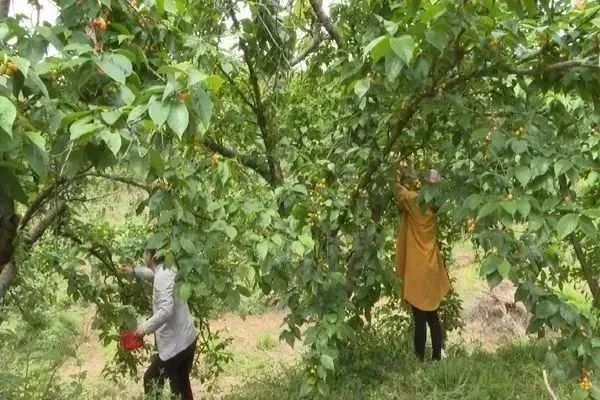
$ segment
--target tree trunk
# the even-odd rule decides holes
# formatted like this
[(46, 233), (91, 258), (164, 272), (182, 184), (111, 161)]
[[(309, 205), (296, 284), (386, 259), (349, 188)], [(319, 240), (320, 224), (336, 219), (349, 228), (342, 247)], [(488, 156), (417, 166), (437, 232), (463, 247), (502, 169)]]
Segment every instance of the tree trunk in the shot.
[(0, 18), (4, 18), (8, 17), (10, 6), (10, 0), (0, 0)]
[(13, 242), (16, 235), (18, 223), (18, 218), (15, 213), (14, 204), (13, 200), (1, 192), (0, 193), (0, 271), (2, 271), (3, 267), (9, 262), (13, 254)]

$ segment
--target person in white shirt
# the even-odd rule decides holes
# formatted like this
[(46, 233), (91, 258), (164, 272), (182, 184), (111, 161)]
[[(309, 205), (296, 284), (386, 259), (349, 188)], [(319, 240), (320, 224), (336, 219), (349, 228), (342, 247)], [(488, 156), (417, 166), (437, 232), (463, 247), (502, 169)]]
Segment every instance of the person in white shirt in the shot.
[(187, 302), (181, 301), (175, 298), (175, 281), (178, 273), (164, 265), (164, 257), (158, 255), (154, 249), (147, 249), (144, 258), (147, 267), (133, 267), (125, 264), (122, 271), (139, 279), (153, 280), (153, 315), (146, 321), (138, 324), (135, 334), (140, 337), (154, 333), (158, 353), (153, 356), (151, 363), (144, 375), (144, 390), (146, 395), (155, 391), (163, 392), (165, 378), (169, 379), (172, 395), (176, 398), (183, 400), (193, 400), (193, 396), (189, 377), (192, 369), (196, 347), (197, 334)]

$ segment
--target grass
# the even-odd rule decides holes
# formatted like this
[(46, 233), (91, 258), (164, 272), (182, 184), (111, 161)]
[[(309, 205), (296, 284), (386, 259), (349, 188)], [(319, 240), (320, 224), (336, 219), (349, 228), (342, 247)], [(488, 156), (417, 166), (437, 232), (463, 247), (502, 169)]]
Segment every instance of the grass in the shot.
[[(440, 362), (419, 363), (412, 355), (412, 349), (406, 340), (399, 339), (394, 348), (390, 348), (390, 341), (380, 340), (377, 346), (374, 341), (366, 350), (364, 346), (344, 356), (344, 363), (330, 382), (331, 392), (327, 399), (412, 400), (494, 400), (503, 399), (536, 400), (548, 398), (542, 377), (543, 360), (546, 350), (545, 343), (513, 344), (494, 353), (477, 352), (469, 356), (459, 349), (450, 350), (450, 357)], [(254, 400), (297, 399), (301, 382), (301, 371), (296, 367), (279, 373), (275, 373), (239, 387), (228, 398), (234, 400)], [(559, 396), (564, 396), (567, 388), (554, 388)]]
[(267, 334), (261, 334), (258, 339), (257, 342), (257, 346), (256, 346), (258, 350), (267, 351), (274, 349), (278, 344), (277, 342), (271, 335)]

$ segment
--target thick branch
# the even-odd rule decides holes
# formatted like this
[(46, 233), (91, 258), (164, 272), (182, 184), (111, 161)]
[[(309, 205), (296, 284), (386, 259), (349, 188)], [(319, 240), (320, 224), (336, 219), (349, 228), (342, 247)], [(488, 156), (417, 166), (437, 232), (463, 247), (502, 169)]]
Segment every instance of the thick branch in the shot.
[(582, 249), (581, 244), (579, 238), (575, 234), (571, 234), (570, 237), (571, 242), (575, 251), (576, 256), (579, 262), (584, 276), (592, 294), (594, 307), (600, 308), (600, 285), (594, 274), (592, 265), (588, 261)]
[(309, 0), (312, 8), (319, 21), (323, 26), (328, 33), (330, 37), (334, 40), (338, 48), (341, 49), (345, 47), (345, 43), (337, 29), (331, 20), (324, 12), (320, 0)]
[(53, 222), (63, 213), (67, 210), (67, 206), (65, 202), (61, 202), (53, 209), (39, 222), (37, 226), (28, 233), (24, 239), (24, 244), (27, 246), (31, 246), (40, 239)]
[(11, 1), (9, 0), (0, 0), (0, 18), (7, 18), (9, 13), (10, 5)]
[[(283, 181), (283, 176), (279, 162), (274, 157), (274, 150), (273, 139), (270, 134), (268, 127), (268, 121), (267, 119), (257, 75), (252, 62), (250, 50), (247, 42), (241, 35), (239, 38), (239, 44), (242, 51), (244, 60), (248, 69), (249, 79), (252, 89), (254, 101), (255, 112), (267, 154), (268, 161), (270, 172), (270, 179), (268, 180), (271, 186), (279, 186)], [(235, 9), (231, 8), (230, 13), (234, 28), (241, 33), (241, 27), (235, 13)]]
[(27, 225), (35, 214), (40, 210), (48, 198), (62, 185), (68, 181), (64, 178), (62, 178), (47, 187), (41, 192), (38, 195), (28, 208), (24, 214), (19, 226), (22, 231)]
[(205, 138), (202, 143), (210, 150), (220, 154), (225, 157), (238, 160), (241, 164), (253, 170), (263, 177), (268, 182), (270, 182), (271, 176), (269, 170), (269, 166), (257, 157), (241, 154), (234, 150), (226, 147), (209, 138)]
[(17, 273), (17, 269), (15, 265), (13, 259), (5, 266), (0, 273), (0, 300), (4, 299), (4, 297), (13, 281), (15, 278)]

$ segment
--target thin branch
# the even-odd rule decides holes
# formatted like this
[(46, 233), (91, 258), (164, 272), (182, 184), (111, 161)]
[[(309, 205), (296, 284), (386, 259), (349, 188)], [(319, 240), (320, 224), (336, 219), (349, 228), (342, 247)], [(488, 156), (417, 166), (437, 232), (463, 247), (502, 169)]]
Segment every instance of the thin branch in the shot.
[(326, 15), (322, 8), (321, 0), (309, 0), (312, 8), (316, 16), (319, 21), (323, 26), (328, 33), (330, 37), (334, 40), (338, 48), (341, 49), (345, 47), (345, 43), (342, 37), (330, 18)]
[(136, 181), (131, 178), (114, 175), (99, 173), (87, 173), (82, 175), (83, 176), (92, 177), (96, 177), (114, 181), (122, 183), (145, 190), (145, 191), (150, 192), (152, 191), (152, 188), (144, 184), (140, 183)]
[(543, 370), (543, 378), (546, 389), (551, 400), (558, 400), (557, 396), (556, 395), (552, 389), (549, 383), (546, 370)]
[(255, 106), (250, 100), (236, 84), (234, 80), (229, 74), (225, 72), (221, 65), (217, 66), (221, 72), (231, 84), (236, 93), (241, 97), (245, 104), (249, 106), (252, 110), (252, 111), (256, 113), (256, 108)]
[(600, 67), (598, 64), (591, 63), (586, 60), (567, 60), (544, 66), (528, 68), (521, 68), (507, 65), (499, 67), (500, 69), (516, 75), (546, 75), (553, 72), (558, 72), (572, 69), (577, 67), (593, 69), (599, 69)]
[(295, 57), (289, 62), (291, 68), (293, 67), (301, 62), (311, 53), (317, 48), (324, 38), (320, 32), (316, 32), (311, 43)]

